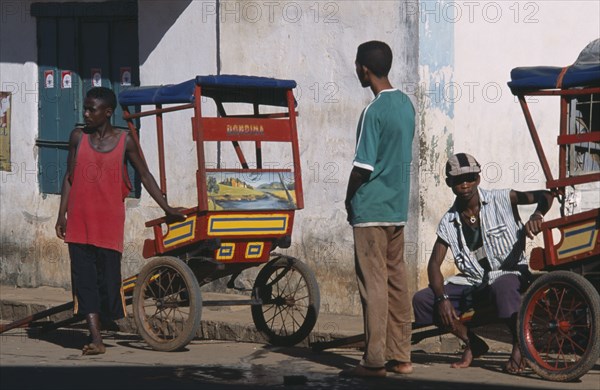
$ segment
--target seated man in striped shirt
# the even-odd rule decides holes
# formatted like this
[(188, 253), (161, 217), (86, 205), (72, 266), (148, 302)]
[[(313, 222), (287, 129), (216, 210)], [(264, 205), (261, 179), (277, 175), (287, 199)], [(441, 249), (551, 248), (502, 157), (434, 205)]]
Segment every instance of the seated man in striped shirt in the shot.
[[(513, 344), (511, 356), (504, 368), (507, 373), (519, 373), (524, 366), (517, 341), (516, 323), (521, 301), (520, 293), (527, 286), (529, 273), (525, 249), (526, 236), (531, 238), (540, 231), (544, 216), (552, 204), (553, 197), (549, 191), (520, 192), (508, 189), (500, 190), (486, 190), (479, 188), (481, 167), (475, 158), (465, 153), (460, 153), (451, 157), (446, 164), (446, 182), (456, 196), (455, 202), (442, 218), (437, 228), (437, 237), (428, 265), (429, 287), (417, 292), (413, 298), (413, 306), (416, 326), (436, 324), (445, 327), (466, 343), (466, 347), (460, 360), (452, 364), (453, 369), (469, 367), (473, 359), (487, 352), (488, 346), (483, 340), (470, 331), (459, 320), (459, 314), (483, 301), (495, 305), (497, 317), (506, 322), (513, 336)], [(440, 269), (449, 247), (460, 274), (444, 279)], [(538, 206), (525, 225), (520, 220), (517, 205), (534, 203)]]

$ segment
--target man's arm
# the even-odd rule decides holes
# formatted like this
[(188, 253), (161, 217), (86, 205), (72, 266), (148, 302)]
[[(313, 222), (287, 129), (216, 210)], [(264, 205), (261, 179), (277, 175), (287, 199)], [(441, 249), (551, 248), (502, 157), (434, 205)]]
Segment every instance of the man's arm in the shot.
[(346, 210), (348, 215), (348, 219), (349, 223), (352, 219), (351, 201), (355, 194), (361, 186), (369, 180), (371, 173), (369, 170), (361, 168), (355, 166), (352, 170), (349, 178), (346, 196), (345, 203)]
[(522, 192), (511, 190), (510, 195), (511, 203), (514, 207), (518, 205), (532, 204), (537, 203), (536, 209), (525, 225), (525, 231), (527, 236), (531, 239), (541, 231), (543, 220), (543, 216), (547, 213), (551, 206), (554, 198), (550, 192), (543, 190)]
[(81, 128), (77, 128), (70, 132), (67, 161), (67, 171), (64, 176), (61, 191), (61, 197), (57, 221), (55, 227), (57, 237), (64, 240), (66, 235), (67, 213), (68, 202), (70, 193), (71, 185), (70, 179), (72, 178), (74, 173), (76, 152), (83, 133)]
[(441, 267), (447, 252), (448, 244), (438, 237), (435, 243), (429, 260), (427, 269), (430, 287), (431, 287), (436, 297), (437, 307), (440, 317), (444, 326), (453, 328), (455, 320), (459, 319), (450, 300), (445, 298), (444, 283), (444, 279), (441, 271)]
[(168, 218), (172, 219), (175, 221), (180, 221), (186, 218), (186, 215), (181, 212), (181, 208), (174, 208), (169, 205), (163, 195), (155, 179), (151, 173), (142, 157), (137, 144), (132, 138), (130, 134), (127, 134), (126, 143), (126, 153), (129, 160), (140, 175), (143, 186), (160, 207), (164, 210)]

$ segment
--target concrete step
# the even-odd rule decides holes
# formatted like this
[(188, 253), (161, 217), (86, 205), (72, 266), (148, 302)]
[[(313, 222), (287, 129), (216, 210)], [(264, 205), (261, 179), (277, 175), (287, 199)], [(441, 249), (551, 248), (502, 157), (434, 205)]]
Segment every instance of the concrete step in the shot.
[[(236, 305), (234, 306), (211, 306), (203, 307), (201, 325), (197, 336), (204, 339), (265, 343), (265, 339), (256, 328), (252, 319), (250, 305)], [(0, 286), (0, 320), (5, 324), (71, 301), (72, 297), (70, 291), (54, 287), (20, 288), (8, 286)], [(362, 317), (320, 313), (317, 323), (309, 337), (300, 345), (308, 346), (308, 342), (324, 341), (356, 335), (362, 333)], [(202, 301), (243, 300), (248, 300), (249, 297), (233, 294), (226, 294), (207, 292), (202, 292)], [(134, 322), (131, 304), (127, 308), (127, 317), (116, 322), (120, 331), (137, 334), (137, 330)], [(68, 310), (40, 320), (56, 322), (66, 320), (72, 317), (72, 310)]]
[[(202, 339), (265, 343), (264, 337), (256, 328), (252, 319), (250, 306), (203, 306), (201, 324), (197, 336)], [(0, 322), (8, 323), (73, 300), (70, 291), (52, 287), (22, 288), (0, 285)], [(307, 347), (310, 343), (330, 341), (363, 333), (363, 317), (324, 313), (320, 313), (316, 324), (308, 338), (298, 345)], [(507, 329), (500, 325), (489, 325), (476, 331), (489, 343), (491, 352), (511, 352), (511, 337)], [(426, 352), (459, 353), (462, 347), (458, 340), (453, 335), (443, 335), (428, 338), (414, 345), (412, 350), (421, 350)], [(131, 304), (127, 308), (128, 316), (117, 323), (120, 332), (138, 334), (134, 321)], [(248, 300), (247, 296), (206, 292), (202, 292), (202, 301), (217, 300)], [(67, 310), (40, 321), (49, 321), (58, 322), (72, 317), (72, 310)], [(353, 346), (359, 347), (360, 343)]]

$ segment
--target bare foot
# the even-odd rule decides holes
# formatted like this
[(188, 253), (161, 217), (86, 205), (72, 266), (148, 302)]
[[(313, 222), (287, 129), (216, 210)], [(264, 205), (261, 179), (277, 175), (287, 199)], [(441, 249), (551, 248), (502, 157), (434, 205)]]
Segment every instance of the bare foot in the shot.
[(387, 371), (388, 371), (400, 374), (411, 374), (413, 371), (413, 367), (411, 362), (401, 362), (393, 361), (392, 364), (386, 365), (386, 367)]
[(465, 368), (469, 367), (473, 360), (473, 355), (470, 347), (466, 347), (463, 353), (461, 360), (457, 362), (451, 364), (451, 368)]
[(104, 354), (106, 350), (105, 346), (101, 343), (99, 344), (93, 343), (89, 343), (84, 346), (82, 350), (82, 354), (85, 355), (95, 355)]

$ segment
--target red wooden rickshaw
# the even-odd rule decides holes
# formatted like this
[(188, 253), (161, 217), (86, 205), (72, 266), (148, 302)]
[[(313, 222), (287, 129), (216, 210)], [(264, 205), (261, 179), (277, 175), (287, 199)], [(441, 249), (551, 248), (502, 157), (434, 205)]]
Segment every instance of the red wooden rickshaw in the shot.
[[(595, 199), (595, 208), (578, 212), (569, 211), (568, 200), (571, 189), (600, 182), (600, 59), (598, 55), (600, 39), (589, 45), (575, 64), (566, 68), (550, 67), (513, 68), (509, 86), (521, 105), (546, 181), (546, 188), (552, 191), (561, 203), (561, 217), (543, 223), (544, 248), (533, 248), (530, 259), (530, 267), (541, 274), (528, 289), (523, 299), (518, 322), (520, 347), (531, 368), (543, 378), (558, 381), (570, 381), (579, 378), (595, 365), (600, 355), (600, 227), (600, 196), (597, 185), (586, 194)], [(553, 173), (547, 158), (528, 104), (531, 96), (540, 97), (554, 96), (560, 100), (560, 122), (557, 141), (558, 149), (558, 173)], [(591, 62), (584, 53), (592, 52)]]
[[(319, 292), (315, 276), (304, 263), (290, 256), (275, 254), (274, 249), (290, 247), (295, 210), (304, 208), (296, 120), (296, 103), (292, 91), (297, 84), (293, 81), (249, 76), (222, 75), (218, 76), (200, 76), (176, 85), (131, 88), (118, 95), (132, 136), (137, 140), (139, 118), (151, 116), (156, 120), (160, 187), (165, 198), (167, 194), (166, 160), (174, 150), (166, 151), (172, 133), (163, 127), (163, 118), (171, 112), (190, 111), (191, 123), (188, 141), (195, 143), (195, 154), (190, 155), (188, 163), (197, 166), (195, 174), (196, 192), (192, 207), (185, 210), (187, 220), (169, 224), (163, 217), (145, 223), (154, 231), (154, 238), (145, 241), (143, 252), (144, 258), (152, 258), (143, 268), (137, 278), (133, 292), (133, 311), (138, 330), (147, 343), (157, 350), (170, 351), (182, 348), (197, 334), (203, 305), (251, 305), (253, 321), (269, 342), (278, 345), (293, 345), (306, 338), (316, 323), (320, 302)], [(258, 272), (248, 300), (202, 302), (200, 286), (223, 277), (230, 276), (228, 287), (235, 288), (235, 280), (242, 271), (263, 264), (263, 268)], [(263, 166), (263, 156), (269, 149), (279, 151), (284, 148), (291, 162)], [(236, 164), (226, 167), (221, 161), (228, 150), (237, 159)], [(216, 115), (206, 117), (208, 97), (214, 102)], [(216, 161), (208, 161), (209, 147), (218, 148)], [(230, 106), (241, 114), (230, 115), (225, 108)], [(249, 149), (254, 157), (247, 159)]]

